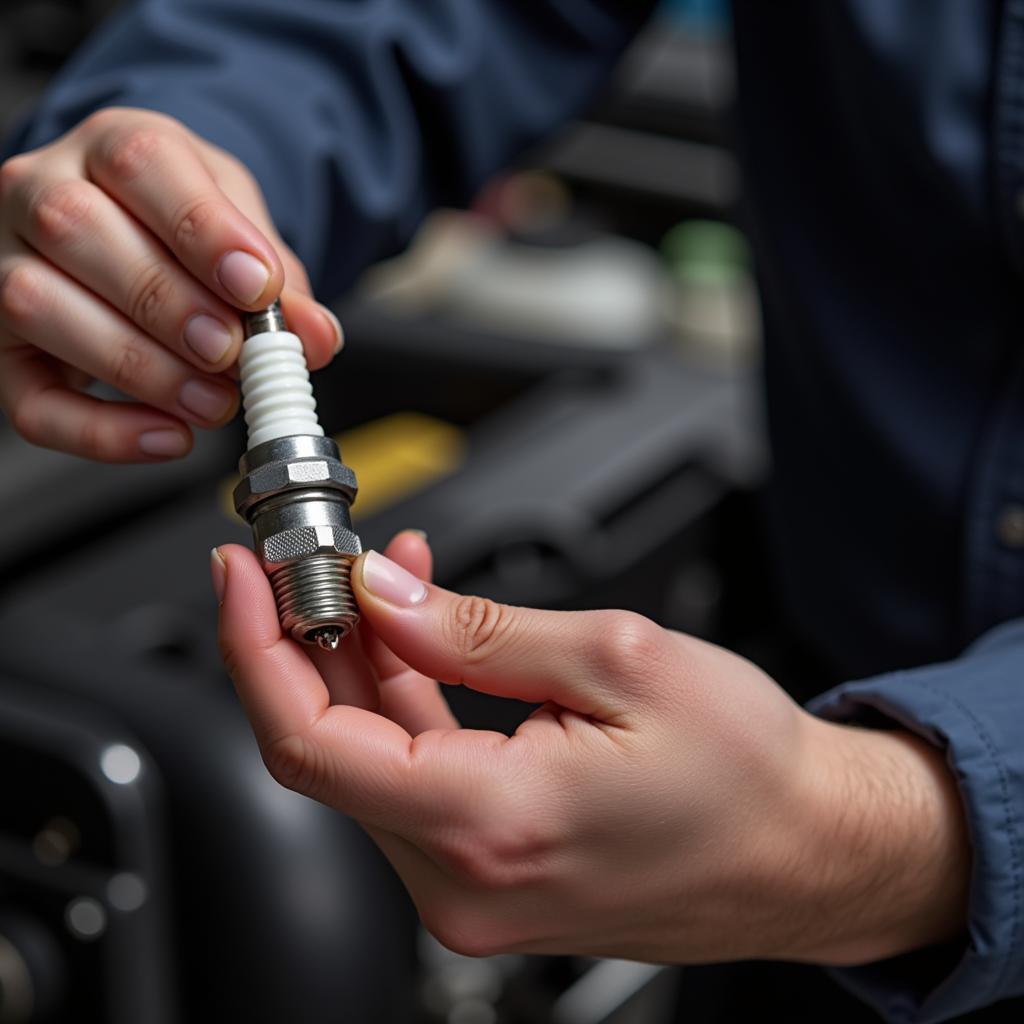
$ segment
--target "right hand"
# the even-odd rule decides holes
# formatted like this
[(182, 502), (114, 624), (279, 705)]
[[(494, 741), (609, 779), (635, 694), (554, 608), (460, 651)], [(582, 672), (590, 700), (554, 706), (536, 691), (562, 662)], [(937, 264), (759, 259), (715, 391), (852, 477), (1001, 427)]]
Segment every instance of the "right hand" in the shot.
[[(423, 538), (407, 531), (394, 539), (383, 556), (367, 551), (351, 567), (352, 590), (362, 614), (358, 630), (336, 653), (301, 645), (282, 632), (271, 586), (252, 551), (234, 544), (215, 549), (210, 566), (219, 603), (221, 652), (255, 730), (268, 769), (281, 784), (346, 813), (366, 827), (406, 885), (426, 927), (447, 947), (472, 956), (514, 953), (617, 957), (661, 964), (691, 964), (765, 958), (850, 967), (962, 938), (967, 920), (971, 857), (962, 803), (941, 749), (903, 730), (835, 724), (810, 715), (756, 666), (731, 652), (624, 611), (553, 611), (508, 606), (430, 586), (431, 552)], [(437, 681), (539, 706), (510, 735), (458, 726)]]
[[(310, 368), (324, 366), (342, 345), (337, 319), (313, 299), (304, 267), (276, 233), (256, 180), (236, 158), (207, 142), (170, 117), (142, 109), (110, 108), (97, 112), (50, 145), (9, 159), (0, 168), (0, 406), (20, 435), (32, 443), (107, 462), (158, 462), (186, 454), (193, 444), (190, 426), (211, 427), (226, 423), (238, 409), (237, 386), (230, 375), (243, 339), (238, 310), (259, 310), (280, 295), (291, 329), (303, 339)], [(114, 386), (136, 401), (102, 401), (81, 391), (94, 378)]]

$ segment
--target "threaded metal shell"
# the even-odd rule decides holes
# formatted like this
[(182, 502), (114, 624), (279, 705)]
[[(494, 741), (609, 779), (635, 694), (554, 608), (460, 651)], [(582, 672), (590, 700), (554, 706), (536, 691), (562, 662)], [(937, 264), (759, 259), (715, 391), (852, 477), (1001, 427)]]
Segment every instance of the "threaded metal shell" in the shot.
[(359, 618), (358, 608), (351, 588), (350, 571), (354, 556), (341, 554), (321, 554), (308, 557), (282, 566), (269, 574), (282, 626), (296, 640), (307, 643), (316, 642), (318, 632), (336, 630), (339, 641), (354, 628)]

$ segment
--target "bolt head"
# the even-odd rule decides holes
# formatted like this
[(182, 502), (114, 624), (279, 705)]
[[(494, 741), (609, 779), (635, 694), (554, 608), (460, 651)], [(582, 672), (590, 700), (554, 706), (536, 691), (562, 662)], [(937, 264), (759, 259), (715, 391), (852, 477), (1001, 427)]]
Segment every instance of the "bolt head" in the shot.
[(253, 506), (270, 497), (293, 490), (315, 487), (340, 491), (350, 504), (356, 499), (357, 487), (355, 475), (351, 469), (340, 462), (332, 459), (301, 459), (268, 463), (253, 469), (241, 479), (234, 489), (233, 498), (236, 511), (244, 518)]

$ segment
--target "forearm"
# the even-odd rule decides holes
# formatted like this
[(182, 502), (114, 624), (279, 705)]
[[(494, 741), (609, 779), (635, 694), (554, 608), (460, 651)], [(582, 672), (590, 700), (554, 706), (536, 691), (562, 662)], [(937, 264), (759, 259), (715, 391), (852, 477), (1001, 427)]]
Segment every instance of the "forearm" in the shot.
[(811, 888), (807, 895), (810, 926), (793, 951), (793, 958), (840, 967), (873, 962), (953, 939), (966, 930), (971, 859), (964, 808), (951, 771), (940, 749), (905, 731), (838, 725), (814, 719), (812, 732), (822, 773), (813, 781), (816, 794), (806, 853)]
[[(719, 892), (714, 923), (706, 928), (708, 959), (768, 959), (843, 967), (872, 963), (943, 943), (965, 933), (971, 858), (963, 806), (952, 774), (938, 749), (905, 731), (836, 725), (803, 712), (788, 745), (792, 771), (777, 783), (782, 791), (771, 813), (752, 812), (716, 885)], [(749, 791), (735, 795), (741, 807), (751, 802)], [(694, 959), (681, 952), (677, 960)]]
[[(903, 817), (884, 818), (881, 824), (897, 837), (877, 877), (888, 885), (884, 865), (898, 860), (891, 850), (903, 851), (898, 864), (909, 869), (901, 892), (906, 900), (888, 920), (897, 922), (877, 950), (878, 958), (899, 945), (892, 934), (927, 944), (917, 954), (868, 961), (872, 948), (839, 950), (833, 962), (860, 965), (831, 968), (835, 979), (873, 1005), (884, 1018), (918, 1024), (934, 1024), (1024, 993), (1024, 901), (1019, 817), (1024, 776), (1024, 702), (1020, 685), (1024, 656), (1024, 621), (1018, 620), (993, 629), (954, 660), (844, 684), (810, 701), (808, 708), (817, 718), (871, 727), (859, 758), (873, 765), (881, 755), (904, 760), (893, 744), (894, 733), (872, 739), (875, 729), (902, 729), (923, 741), (923, 761), (937, 772), (920, 792), (931, 795), (922, 806), (945, 806), (950, 813), (924, 813), (917, 826), (903, 828)], [(969, 885), (963, 879), (964, 840), (950, 837), (956, 802), (949, 794), (953, 785), (970, 842)], [(965, 924), (957, 933), (957, 908), (966, 906)], [(929, 774), (909, 770), (920, 786)], [(893, 777), (906, 778), (911, 761)], [(921, 907), (922, 921), (914, 922), (914, 908)], [(921, 896), (921, 891), (935, 893), (933, 901)]]

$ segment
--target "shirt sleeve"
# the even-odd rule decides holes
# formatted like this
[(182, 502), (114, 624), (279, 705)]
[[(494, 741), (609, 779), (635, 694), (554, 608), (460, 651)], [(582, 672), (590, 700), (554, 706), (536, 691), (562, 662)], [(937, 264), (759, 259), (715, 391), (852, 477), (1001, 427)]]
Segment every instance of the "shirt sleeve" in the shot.
[(236, 155), (259, 180), (278, 229), (304, 262), (319, 293), (331, 298), (370, 261), (405, 244), (422, 217), (436, 205), (460, 203), (517, 153), (581, 109), (604, 80), (611, 65), (654, 4), (649, 0), (489, 0), (138, 0), (108, 22), (76, 54), (5, 149), (8, 155), (48, 143), (97, 108), (116, 105), (150, 108), (172, 115), (203, 137)]
[(845, 684), (816, 698), (807, 706), (814, 714), (837, 721), (873, 725), (897, 723), (943, 749), (957, 781), (966, 812), (973, 854), (968, 933), (961, 942), (869, 965), (831, 970), (830, 974), (895, 1024), (933, 1024), (1024, 993), (1024, 922), (1022, 916), (1024, 853), (1021, 816), (1024, 812), (1024, 620), (1015, 620), (988, 632), (956, 661)]

